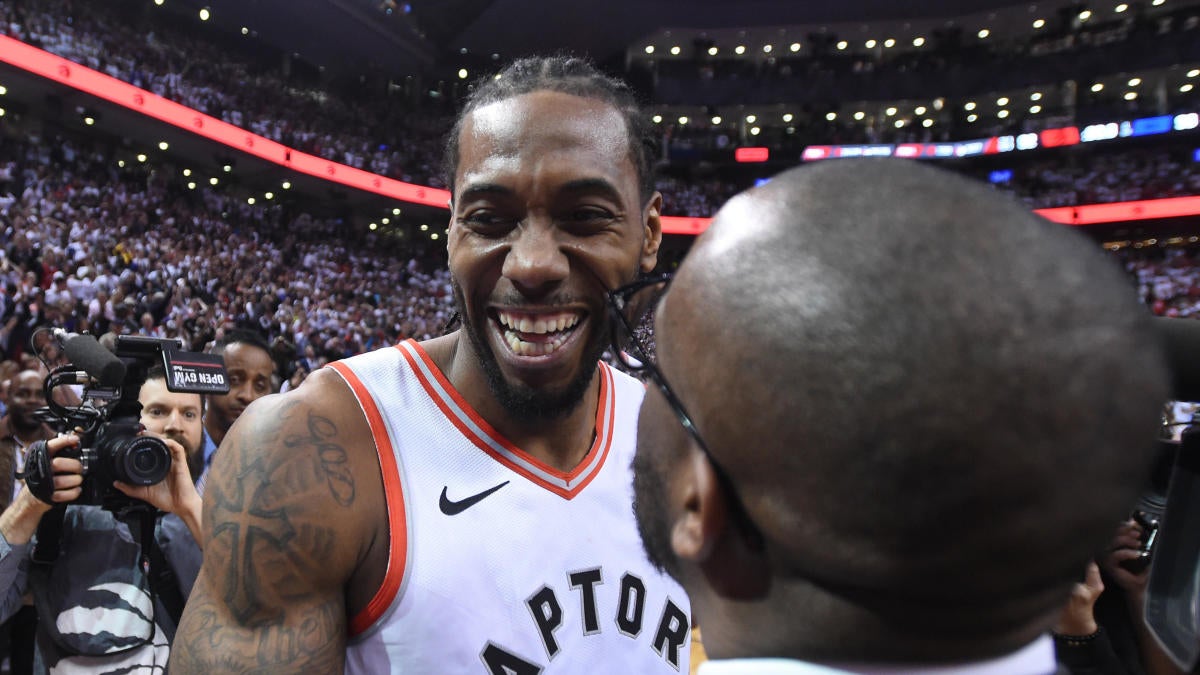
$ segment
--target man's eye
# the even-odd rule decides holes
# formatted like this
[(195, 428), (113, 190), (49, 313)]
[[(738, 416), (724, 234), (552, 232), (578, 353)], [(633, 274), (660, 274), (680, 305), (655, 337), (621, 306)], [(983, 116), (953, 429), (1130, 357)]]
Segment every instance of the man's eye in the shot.
[(513, 227), (515, 220), (491, 211), (479, 210), (467, 214), (459, 220), (461, 224), (474, 231), (488, 233), (503, 231)]
[(582, 207), (573, 210), (568, 213), (566, 219), (568, 224), (580, 227), (601, 227), (611, 222), (616, 216), (609, 210), (597, 207)]

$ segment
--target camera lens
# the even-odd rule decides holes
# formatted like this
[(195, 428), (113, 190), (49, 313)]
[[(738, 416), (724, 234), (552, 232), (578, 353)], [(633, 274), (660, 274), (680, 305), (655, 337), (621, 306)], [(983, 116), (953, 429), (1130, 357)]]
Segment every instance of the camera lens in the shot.
[(113, 452), (113, 467), (116, 478), (123, 482), (135, 485), (151, 485), (161, 482), (170, 473), (171, 457), (169, 450), (160, 439), (146, 436), (132, 437), (120, 444)]

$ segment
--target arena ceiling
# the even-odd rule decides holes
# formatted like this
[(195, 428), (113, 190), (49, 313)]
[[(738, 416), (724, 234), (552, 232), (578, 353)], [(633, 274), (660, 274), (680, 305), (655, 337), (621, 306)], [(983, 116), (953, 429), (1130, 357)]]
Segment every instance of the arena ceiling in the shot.
[[(178, 0), (194, 9), (209, 7), (215, 20), (246, 26), (276, 46), (297, 53), (313, 63), (341, 69), (373, 65), (398, 74), (424, 72), (466, 53), (482, 55), (498, 54), (501, 60), (527, 54), (571, 50), (602, 62), (620, 57), (630, 45), (663, 29), (702, 30), (833, 23), (890, 21), (962, 16), (997, 9), (1029, 5), (1011, 0), (914, 0), (902, 3), (888, 0), (284, 0)], [(1043, 0), (1043, 6), (1067, 4), (1062, 0)]]

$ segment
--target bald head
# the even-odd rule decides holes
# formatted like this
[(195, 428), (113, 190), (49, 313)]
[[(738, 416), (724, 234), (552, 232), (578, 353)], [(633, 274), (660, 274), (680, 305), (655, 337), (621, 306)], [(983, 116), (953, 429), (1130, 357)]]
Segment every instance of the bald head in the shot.
[[(1109, 536), (1147, 476), (1159, 408), (1167, 396), (1164, 364), (1146, 314), (1118, 269), (1090, 242), (1064, 227), (1047, 222), (987, 186), (914, 162), (899, 160), (838, 160), (792, 170), (728, 203), (686, 258), (660, 310), (656, 328), (660, 363), (717, 459), (727, 468), (755, 523), (763, 530), (776, 577), (815, 580), (849, 603), (869, 603), (875, 616), (912, 614), (914, 607), (934, 608), (949, 626), (970, 615), (980, 631), (1008, 630), (1054, 608), (1089, 555)], [(980, 608), (996, 610), (980, 621)]]

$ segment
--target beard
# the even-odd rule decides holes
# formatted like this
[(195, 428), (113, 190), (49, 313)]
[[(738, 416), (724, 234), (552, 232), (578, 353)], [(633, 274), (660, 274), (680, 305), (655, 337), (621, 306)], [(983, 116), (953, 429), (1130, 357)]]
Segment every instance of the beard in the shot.
[(633, 509), (637, 527), (647, 559), (659, 572), (667, 574), (678, 580), (679, 561), (670, 544), (670, 527), (668, 522), (665, 489), (666, 479), (649, 458), (649, 453), (637, 452), (632, 463), (634, 496)]
[(165, 438), (170, 438), (178, 443), (184, 448), (186, 461), (193, 483), (197, 480), (203, 471), (204, 467), (204, 459), (201, 447), (193, 447), (185, 436), (181, 434), (164, 434)]
[(588, 364), (598, 363), (605, 349), (604, 329), (593, 331), (593, 335), (586, 347), (580, 369), (564, 388), (551, 390), (535, 388), (519, 383), (511, 383), (504, 377), (495, 354), (483, 333), (483, 328), (476, 324), (472, 316), (467, 312), (464, 295), (457, 281), (452, 278), (453, 295), (462, 326), (477, 356), (491, 392), (515, 421), (525, 424), (555, 421), (564, 418), (580, 404), (595, 374), (595, 368), (587, 368)]
[(35, 418), (32, 411), (27, 413), (14, 410), (9, 415), (10, 424), (14, 429), (23, 433), (31, 433), (40, 429), (43, 427), (43, 423)]

